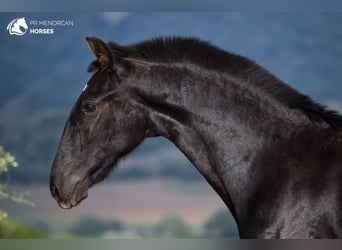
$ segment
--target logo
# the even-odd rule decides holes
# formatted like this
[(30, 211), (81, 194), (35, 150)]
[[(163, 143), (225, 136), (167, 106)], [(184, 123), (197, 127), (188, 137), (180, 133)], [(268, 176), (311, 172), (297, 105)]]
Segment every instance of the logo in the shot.
[(7, 30), (11, 36), (12, 35), (22, 36), (26, 34), (29, 35), (51, 35), (55, 34), (56, 31), (59, 31), (67, 26), (72, 27), (70, 26), (74, 26), (74, 20), (62, 19), (28, 19), (26, 23), (25, 17), (20, 17), (22, 18), (16, 18), (9, 22), (7, 26)]
[(7, 27), (7, 29), (10, 35), (15, 35), (20, 36), (24, 35), (27, 31), (28, 30), (28, 26), (26, 22), (24, 17), (20, 18), (16, 18), (11, 21), (10, 22)]

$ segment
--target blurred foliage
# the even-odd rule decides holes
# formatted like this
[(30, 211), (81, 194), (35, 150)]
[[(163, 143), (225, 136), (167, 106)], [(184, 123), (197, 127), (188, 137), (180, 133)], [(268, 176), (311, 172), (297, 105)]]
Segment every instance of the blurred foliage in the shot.
[(217, 212), (202, 225), (198, 225), (196, 226), (187, 224), (182, 218), (176, 215), (168, 215), (156, 224), (149, 224), (127, 225), (117, 220), (105, 220), (90, 216), (80, 218), (77, 222), (72, 224), (67, 232), (73, 235), (85, 237), (102, 237), (109, 232), (115, 232), (119, 238), (130, 232), (134, 232), (133, 238), (238, 238), (238, 234), (234, 220), (227, 210), (221, 210)]
[(27, 223), (31, 226), (29, 227), (31, 227), (35, 230), (41, 232), (51, 232), (51, 228), (49, 224), (45, 221), (41, 219), (35, 220), (34, 220), (30, 222)]
[(7, 173), (10, 167), (17, 167), (18, 165), (18, 164), (15, 160), (14, 156), (10, 154), (11, 153), (5, 151), (1, 145), (0, 147), (0, 174), (5, 173)]
[(103, 234), (108, 231), (121, 231), (125, 229), (122, 223), (117, 220), (104, 220), (96, 217), (91, 216), (82, 218), (71, 227), (70, 232), (71, 233), (76, 235), (85, 236), (99, 236)]
[(155, 226), (155, 233), (156, 237), (165, 238), (190, 238), (194, 237), (194, 235), (191, 229), (182, 219), (175, 215), (170, 215), (165, 218), (159, 223)]
[(229, 214), (228, 210), (221, 210), (217, 212), (204, 224), (204, 229), (202, 237), (207, 238), (236, 238), (238, 237), (238, 233), (236, 230), (236, 226), (235, 221), (231, 218), (233, 217)]
[[(5, 150), (1, 145), (0, 148), (0, 199), (9, 199), (17, 203), (24, 203), (30, 205), (34, 204), (27, 199), (25, 194), (17, 192), (9, 191), (7, 187), (9, 180), (9, 173), (10, 169), (18, 167), (18, 163), (16, 161), (14, 156)], [(42, 233), (35, 230), (22, 223), (13, 220), (8, 218), (8, 214), (4, 211), (0, 210), (0, 238), (46, 238), (49, 236), (45, 233)]]
[[(9, 175), (8, 174), (11, 168), (15, 168), (18, 167), (18, 163), (16, 161), (14, 156), (8, 152), (7, 153), (1, 145), (0, 148), (0, 178), (1, 176), (0, 183), (0, 199), (9, 199), (15, 202), (20, 203), (24, 203), (29, 205), (33, 205), (34, 204), (27, 199), (25, 194), (16, 192), (12, 192), (8, 191), (7, 187), (9, 179)], [(8, 216), (6, 212), (1, 210), (0, 211), (0, 221)]]
[(12, 239), (17, 238), (15, 239), (34, 238), (49, 238), (48, 234), (44, 232), (37, 231), (28, 226), (23, 223), (15, 221), (9, 218), (7, 218), (0, 221), (0, 238), (3, 239)]
[[(0, 147), (0, 200), (3, 199), (9, 199), (13, 201), (18, 203), (22, 203), (33, 206), (33, 203), (28, 200), (27, 198), (27, 194), (17, 192), (13, 191), (8, 191), (7, 186), (9, 180), (9, 176), (8, 174), (11, 168), (15, 168), (19, 166), (15, 159), (13, 155), (11, 155), (8, 151), (7, 153), (1, 145)], [(8, 216), (6, 212), (0, 209), (0, 221), (4, 219)]]
[(134, 238), (188, 238), (195, 237), (195, 235), (192, 231), (191, 227), (185, 223), (182, 219), (175, 215), (171, 215), (166, 217), (156, 224), (136, 225), (125, 225), (118, 220), (104, 220), (93, 216), (83, 217), (76, 222), (72, 224), (68, 232), (73, 235), (89, 237), (102, 237), (108, 233), (114, 233), (119, 237), (124, 237), (129, 233)]

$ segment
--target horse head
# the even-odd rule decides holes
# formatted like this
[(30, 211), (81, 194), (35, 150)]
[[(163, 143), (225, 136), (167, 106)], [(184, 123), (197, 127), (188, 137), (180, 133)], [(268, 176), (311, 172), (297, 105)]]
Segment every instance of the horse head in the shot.
[[(16, 35), (20, 36), (25, 34), (28, 28), (28, 26), (26, 22), (24, 17), (20, 18), (17, 18), (13, 20), (8, 24), (7, 29), (11, 35)], [(20, 29), (23, 28), (24, 30)]]
[(131, 151), (145, 139), (146, 122), (143, 111), (129, 101), (130, 92), (125, 89), (125, 78), (129, 69), (128, 65), (124, 65), (118, 61), (105, 43), (96, 37), (86, 37), (87, 41), (96, 58), (89, 69), (96, 71), (87, 84), (73, 108), (64, 129), (60, 144), (58, 148), (51, 172), (50, 190), (61, 208), (71, 208), (87, 197), (88, 188), (94, 184), (104, 179), (119, 159)]

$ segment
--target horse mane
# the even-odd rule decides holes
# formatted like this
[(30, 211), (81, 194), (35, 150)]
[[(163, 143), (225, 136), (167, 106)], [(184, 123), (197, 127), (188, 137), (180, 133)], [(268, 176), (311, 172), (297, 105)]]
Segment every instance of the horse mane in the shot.
[(142, 59), (147, 61), (168, 63), (177, 62), (189, 62), (208, 69), (224, 72), (256, 86), (275, 98), (278, 101), (291, 109), (296, 109), (302, 112), (309, 117), (312, 122), (317, 123), (325, 122), (335, 129), (342, 129), (342, 116), (336, 111), (327, 109), (325, 106), (315, 102), (308, 96), (301, 93), (291, 87), (279, 79), (267, 70), (253, 61), (245, 57), (233, 54), (220, 49), (207, 42), (194, 38), (168, 37), (161, 37), (126, 46), (121, 46), (113, 42), (109, 42), (108, 45), (117, 58), (129, 58)]

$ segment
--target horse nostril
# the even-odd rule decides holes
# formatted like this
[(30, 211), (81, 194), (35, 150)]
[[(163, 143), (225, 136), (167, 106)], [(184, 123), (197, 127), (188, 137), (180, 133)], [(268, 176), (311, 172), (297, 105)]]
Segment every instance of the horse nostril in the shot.
[(50, 190), (53, 197), (58, 201), (60, 201), (60, 198), (57, 187), (53, 184), (50, 185)]

